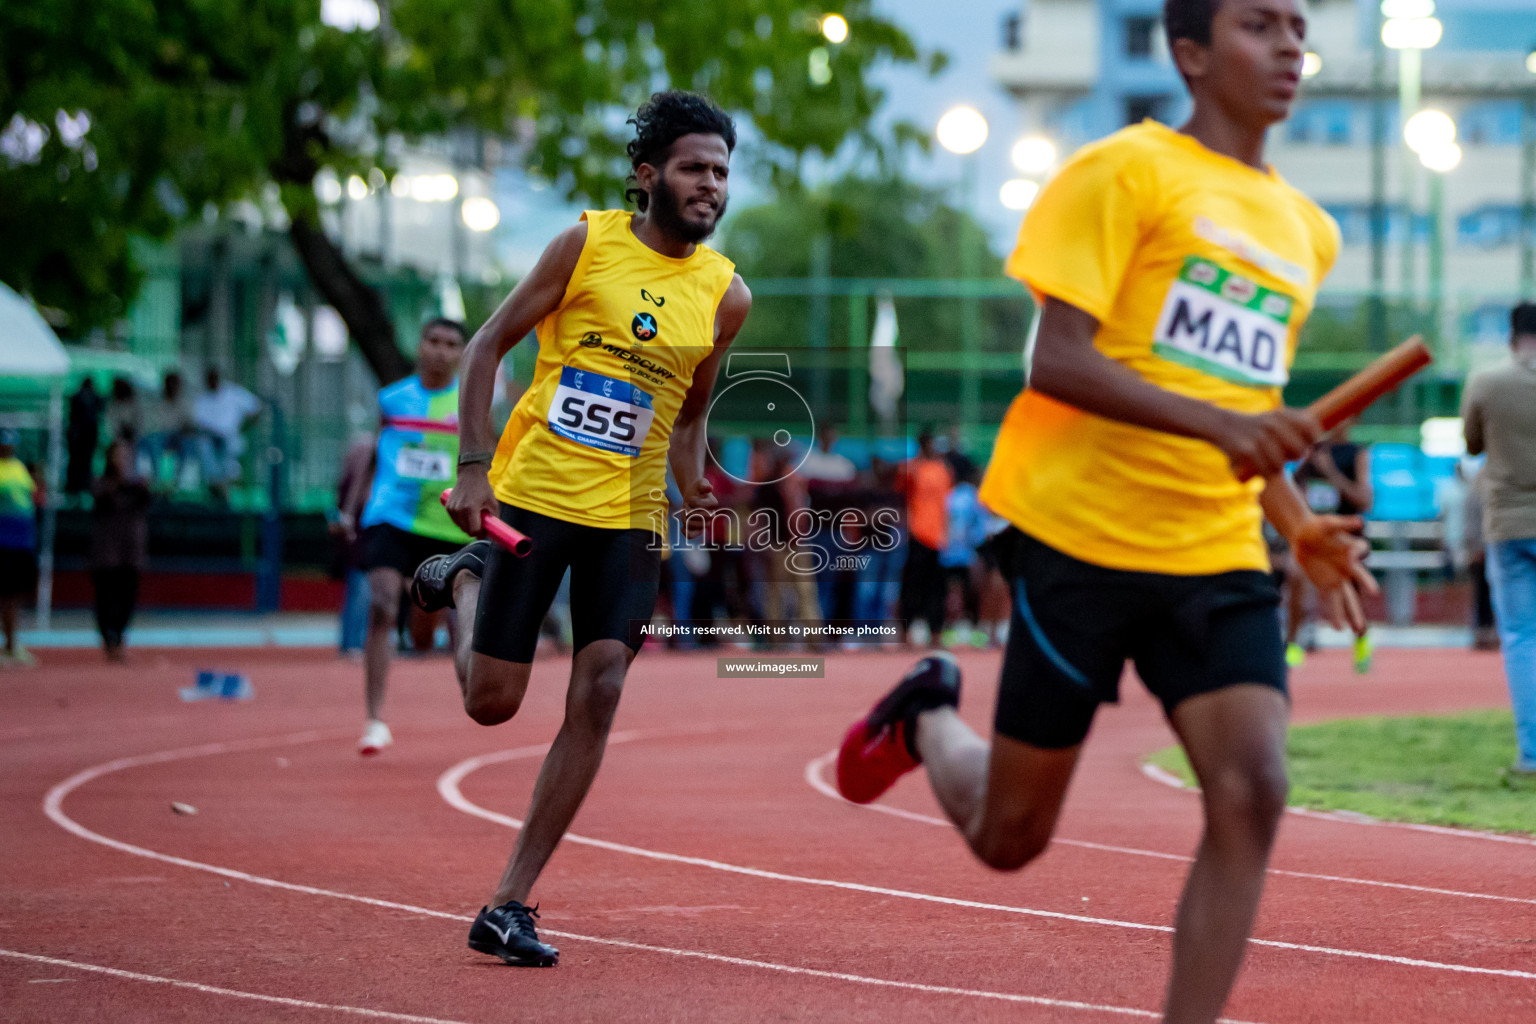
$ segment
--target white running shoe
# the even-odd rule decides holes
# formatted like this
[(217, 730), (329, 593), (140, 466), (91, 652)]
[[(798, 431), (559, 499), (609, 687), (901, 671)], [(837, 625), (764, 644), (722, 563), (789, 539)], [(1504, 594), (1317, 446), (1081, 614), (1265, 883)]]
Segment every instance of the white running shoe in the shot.
[(393, 738), (390, 729), (382, 720), (370, 720), (366, 729), (358, 744), (359, 755), (370, 756), (378, 754), (384, 748), (392, 744)]

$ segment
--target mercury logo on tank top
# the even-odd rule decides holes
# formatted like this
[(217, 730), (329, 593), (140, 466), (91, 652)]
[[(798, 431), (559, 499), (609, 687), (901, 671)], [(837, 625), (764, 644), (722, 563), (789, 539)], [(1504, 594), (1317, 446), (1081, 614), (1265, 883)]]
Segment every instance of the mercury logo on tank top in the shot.
[(1167, 295), (1156, 328), (1152, 351), (1164, 358), (1245, 386), (1268, 388), (1284, 386), (1288, 381), (1286, 352), (1296, 300), (1281, 292), (1269, 289), (1200, 257), (1189, 256)]

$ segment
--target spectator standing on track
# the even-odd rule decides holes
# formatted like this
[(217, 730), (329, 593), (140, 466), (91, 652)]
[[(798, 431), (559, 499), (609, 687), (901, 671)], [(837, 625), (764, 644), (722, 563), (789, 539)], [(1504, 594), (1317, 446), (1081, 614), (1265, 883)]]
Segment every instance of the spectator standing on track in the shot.
[(66, 435), (68, 454), (64, 491), (67, 495), (89, 492), (94, 474), (94, 457), (99, 440), (103, 403), (92, 378), (88, 376), (82, 380), (78, 390), (70, 399), (68, 423)]
[(147, 512), (152, 499), (148, 487), (135, 471), (135, 447), (128, 437), (119, 437), (108, 446), (103, 474), (93, 485), (92, 528), (90, 562), (96, 620), (106, 658), (117, 663), (125, 661), (124, 649), (125, 635), (136, 606), (141, 573), (147, 567)]
[(240, 459), (246, 449), (242, 432), (249, 422), (260, 413), (262, 407), (259, 399), (242, 386), (222, 379), (218, 369), (210, 366), (205, 373), (206, 390), (194, 400), (193, 409), (195, 423), (206, 434), (204, 463), (205, 481), (219, 500), (227, 498), (226, 485), (240, 476)]
[[(902, 576), (900, 616), (909, 641), (921, 646), (940, 643), (944, 617), (945, 582), (939, 554), (946, 541), (946, 503), (954, 478), (948, 463), (936, 452), (932, 432), (926, 429), (918, 435), (918, 455), (906, 463), (903, 482), (907, 503), (908, 550)], [(926, 624), (926, 635), (920, 632), (914, 641), (911, 627), (914, 619)]]
[(1488, 456), (1482, 475), (1487, 570), (1515, 718), (1518, 750), (1514, 773), (1536, 774), (1536, 303), (1521, 303), (1511, 312), (1511, 365), (1474, 375), (1467, 385), (1462, 410), (1468, 454)]
[(1479, 466), (1472, 470), (1466, 486), (1462, 527), (1463, 535), (1461, 544), (1473, 589), (1473, 650), (1496, 651), (1500, 646), (1487, 570), (1486, 547), (1483, 531), (1484, 506), (1482, 468)]
[(41, 492), (27, 466), (15, 456), (20, 435), (14, 428), (0, 429), (0, 625), (3, 629), (5, 645), (0, 657), (0, 667), (31, 665), (31, 655), (20, 645), (17, 636), (17, 615), (19, 602), (35, 594), (37, 583), (37, 540), (36, 509), (41, 500)]
[(369, 591), (367, 574), (361, 566), (361, 550), (357, 525), (372, 484), (376, 437), (371, 433), (357, 437), (344, 454), (341, 474), (337, 484), (337, 507), (330, 529), (337, 549), (335, 572), (344, 582), (344, 601), (340, 617), (339, 652), (344, 656), (361, 655), (366, 643), (369, 611)]
[(962, 470), (946, 498), (946, 543), (939, 556), (946, 583), (946, 617), (952, 624), (943, 635), (943, 646), (983, 645), (987, 640), (973, 636), (973, 629), (981, 621), (979, 580), (980, 564), (978, 550), (986, 540), (987, 514), (978, 497), (975, 465), (968, 459), (958, 465)]

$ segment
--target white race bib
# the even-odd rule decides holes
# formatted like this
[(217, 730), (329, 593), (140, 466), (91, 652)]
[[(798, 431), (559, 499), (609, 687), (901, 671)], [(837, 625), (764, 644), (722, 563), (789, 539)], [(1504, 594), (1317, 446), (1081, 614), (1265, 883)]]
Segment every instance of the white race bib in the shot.
[(602, 450), (634, 457), (639, 455), (655, 415), (652, 396), (632, 383), (564, 365), (547, 417), (548, 426), (555, 433), (570, 440)]
[(447, 481), (453, 479), (453, 469), (452, 460), (448, 452), (408, 446), (401, 446), (396, 458), (396, 471), (400, 478), (422, 480)]
[(1189, 257), (1166, 297), (1154, 338), (1153, 351), (1162, 357), (1239, 384), (1252, 387), (1283, 387), (1288, 381), (1287, 348), (1295, 302), (1290, 296), (1271, 290), (1198, 257)]

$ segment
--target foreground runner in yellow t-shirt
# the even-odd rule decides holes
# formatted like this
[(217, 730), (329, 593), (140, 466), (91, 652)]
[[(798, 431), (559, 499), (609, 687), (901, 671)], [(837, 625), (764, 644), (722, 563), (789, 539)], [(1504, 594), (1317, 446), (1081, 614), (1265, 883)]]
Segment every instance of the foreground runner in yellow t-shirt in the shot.
[[(745, 321), (752, 297), (729, 260), (703, 244), (727, 206), (727, 172), (736, 134), (731, 119), (702, 96), (674, 91), (656, 94), (635, 114), (636, 136), (629, 146), (639, 212), (590, 211), (549, 245), (534, 268), (472, 340), (464, 356), (459, 412), (459, 471), (448, 508), (456, 524), (476, 536), (484, 518), (499, 516), (533, 540), (532, 552), (519, 559), (483, 540), (423, 564), (413, 581), (412, 598), (428, 609), (453, 604), (474, 629), (464, 630), (455, 661), (466, 711), (480, 725), (497, 725), (515, 716), (527, 687), (541, 624), (568, 568), (574, 653), (564, 722), (543, 764), (507, 869), (469, 933), (469, 947), (521, 966), (555, 966), (559, 951), (539, 941), (526, 899), (595, 779), (629, 665), (643, 642), (637, 628), (650, 620), (657, 595), (662, 544), (652, 525), (666, 517), (665, 472), (669, 461), (687, 509), (712, 509), (717, 502), (704, 475), (706, 410), (721, 356)], [(514, 410), (497, 445), (489, 422), (493, 378), (505, 353), (535, 327), (540, 348), (533, 381)]]
[(1114, 700), (1126, 660), (1160, 701), (1202, 784), (1206, 828), (1177, 916), (1165, 1022), (1208, 1024), (1216, 1020), (1239, 969), (1286, 795), (1284, 748), (1288, 703), (1277, 600), (1259, 527), (1264, 513), (1289, 541), (1336, 623), (1364, 626), (1357, 587), (1373, 591), (1354, 517), (1312, 516), (1282, 470), (1316, 443), (1321, 429), (1309, 414), (1279, 405), (1298, 333), (1340, 245), (1335, 223), (1263, 163), (1265, 131), (1286, 117), (1299, 85), (1306, 23), (1302, 0), (1167, 0), (1164, 11), (1170, 47), (1194, 99), (1193, 115), (1178, 132), (1149, 121), (1082, 149), (1045, 188), (1027, 217), (1007, 270), (1027, 283), (1044, 307), (1028, 386), (1007, 414), (979, 496), (1013, 525), (1000, 539), (999, 558), (1012, 586), (1014, 610), (990, 744), (958, 718), (959, 671), (946, 655), (926, 657), (845, 737), (837, 779), (846, 798), (866, 803), (920, 762), (939, 801), (978, 857), (998, 869), (1018, 869), (1046, 848), (1096, 708)]

